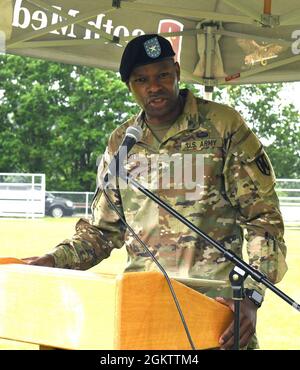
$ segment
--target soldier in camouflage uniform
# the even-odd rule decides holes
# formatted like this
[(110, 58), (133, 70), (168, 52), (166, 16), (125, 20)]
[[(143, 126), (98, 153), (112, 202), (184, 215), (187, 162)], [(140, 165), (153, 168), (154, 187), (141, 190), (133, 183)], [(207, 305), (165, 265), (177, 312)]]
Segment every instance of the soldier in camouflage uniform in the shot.
[[(112, 134), (98, 170), (98, 184), (100, 184), (114, 153), (118, 150), (128, 126), (139, 125), (143, 131), (142, 139), (130, 151), (126, 167), (132, 175), (138, 166), (139, 181), (147, 181), (151, 188), (153, 177), (153, 163), (158, 162), (156, 184), (153, 190), (156, 194), (212, 238), (242, 258), (243, 230), (246, 230), (247, 250), (250, 264), (264, 273), (274, 284), (281, 280), (287, 269), (285, 261), (286, 249), (283, 237), (283, 223), (276, 194), (274, 190), (275, 178), (270, 162), (260, 142), (236, 111), (227, 106), (197, 98), (189, 90), (179, 90), (178, 84), (180, 75), (179, 64), (174, 62), (174, 53), (168, 40), (156, 35), (148, 35), (136, 38), (129, 43), (123, 54), (120, 70), (122, 79), (127, 85), (142, 109), (141, 113), (116, 129)], [(224, 280), (228, 281), (228, 275), (233, 266), (221, 253), (137, 190), (123, 185), (106, 191), (126, 220), (145, 243), (168, 273), (174, 276)], [(126, 229), (116, 212), (110, 208), (100, 185), (95, 195), (92, 206), (93, 216), (91, 222), (81, 219), (76, 226), (76, 232), (72, 239), (66, 240), (57, 246), (53, 252), (39, 258), (30, 260), (32, 264), (84, 270), (90, 268), (109, 256), (113, 248), (127, 247), (128, 255), (126, 272), (158, 269), (152, 259)], [(246, 297), (241, 306), (241, 346), (255, 347), (256, 305)], [(231, 289), (226, 284), (218, 288), (208, 288), (202, 292), (212, 297), (221, 296), (218, 300), (232, 308)], [(189, 180), (188, 184), (176, 169), (180, 164), (183, 169), (201, 167), (201, 184)], [(233, 346), (233, 326), (231, 325), (220, 338), (220, 345), (226, 349)], [(264, 287), (249, 278), (245, 281), (245, 287), (264, 295)], [(167, 183), (162, 186), (162, 177), (169, 174)], [(150, 161), (152, 170), (148, 171)]]

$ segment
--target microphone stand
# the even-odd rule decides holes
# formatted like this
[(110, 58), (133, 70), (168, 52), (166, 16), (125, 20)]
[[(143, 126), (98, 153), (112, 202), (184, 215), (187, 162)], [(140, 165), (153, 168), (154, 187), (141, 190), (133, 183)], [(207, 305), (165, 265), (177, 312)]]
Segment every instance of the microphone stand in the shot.
[(266, 275), (249, 265), (238, 256), (210, 237), (165, 202), (134, 179), (125, 171), (124, 167), (120, 166), (119, 170), (117, 175), (124, 181), (140, 191), (186, 226), (198, 235), (200, 236), (222, 253), (225, 258), (234, 264), (234, 267), (229, 276), (233, 292), (234, 308), (234, 349), (239, 350), (240, 314), (240, 305), (241, 301), (244, 297), (244, 292), (243, 283), (246, 277), (249, 275), (257, 282), (263, 284), (287, 303), (293, 307), (298, 311), (300, 311), (300, 305), (269, 281)]

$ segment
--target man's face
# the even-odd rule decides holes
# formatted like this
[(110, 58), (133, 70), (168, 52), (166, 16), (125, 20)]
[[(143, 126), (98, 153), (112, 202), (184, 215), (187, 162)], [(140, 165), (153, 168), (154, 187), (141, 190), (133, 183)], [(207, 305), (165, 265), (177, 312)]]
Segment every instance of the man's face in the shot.
[(180, 69), (178, 63), (174, 63), (172, 58), (159, 62), (136, 67), (131, 74), (127, 85), (137, 102), (145, 112), (148, 119), (154, 119), (160, 121), (167, 121), (173, 116), (178, 104), (179, 88), (178, 84), (180, 76)]

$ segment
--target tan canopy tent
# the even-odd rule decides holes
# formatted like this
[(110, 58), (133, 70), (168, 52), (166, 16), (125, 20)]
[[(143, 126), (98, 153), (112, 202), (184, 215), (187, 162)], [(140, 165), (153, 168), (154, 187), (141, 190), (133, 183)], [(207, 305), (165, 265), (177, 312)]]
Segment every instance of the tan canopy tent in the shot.
[(0, 0), (0, 45), (2, 52), (106, 69), (117, 70), (124, 46), (131, 38), (144, 33), (159, 33), (170, 38), (182, 67), (182, 78), (186, 81), (197, 82), (209, 87), (221, 84), (235, 84), (292, 81), (300, 81), (300, 4), (298, 0), (144, 0)]

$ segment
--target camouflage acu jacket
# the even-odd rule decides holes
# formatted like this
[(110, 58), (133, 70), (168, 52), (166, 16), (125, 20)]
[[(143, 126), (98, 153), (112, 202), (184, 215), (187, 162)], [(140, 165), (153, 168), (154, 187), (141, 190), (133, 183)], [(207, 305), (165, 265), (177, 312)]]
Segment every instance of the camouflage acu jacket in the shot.
[[(155, 138), (143, 120), (143, 113), (131, 119), (113, 132), (98, 170), (98, 178), (103, 177), (109, 162), (122, 141), (127, 127), (131, 125), (140, 125), (143, 130), (143, 139), (130, 150), (127, 167), (133, 177), (145, 182), (152, 175), (149, 183), (155, 193), (208, 235), (241, 257), (244, 234), (247, 241), (246, 249), (250, 264), (265, 273), (273, 283), (281, 280), (287, 269), (285, 261), (286, 249), (283, 237), (284, 228), (277, 197), (274, 190), (275, 178), (270, 162), (260, 142), (236, 111), (227, 106), (197, 98), (190, 92), (184, 90), (180, 92), (186, 98), (183, 112), (166, 134), (161, 143)], [(170, 274), (185, 277), (226, 280), (233, 265), (225, 259), (221, 253), (137, 190), (127, 188), (119, 183), (117, 188), (108, 190), (108, 194), (130, 225), (146, 244), (161, 264)], [(72, 239), (66, 240), (55, 248), (52, 254), (57, 267), (80, 269), (88, 269), (110, 255), (113, 248), (126, 247), (128, 252), (128, 264), (125, 271), (147, 271), (157, 268), (151, 258), (127, 231), (117, 214), (109, 206), (99, 186), (92, 205), (93, 217), (91, 222), (81, 219), (76, 226), (76, 232)], [(248, 278), (245, 285), (263, 291), (263, 287)], [(156, 164), (156, 175), (153, 181), (153, 170), (146, 172), (150, 162)], [(213, 297), (220, 292), (210, 289), (203, 292)], [(231, 293), (224, 288), (221, 292), (226, 296)], [(184, 175), (193, 169), (193, 175)], [(199, 176), (197, 181), (191, 181)]]

